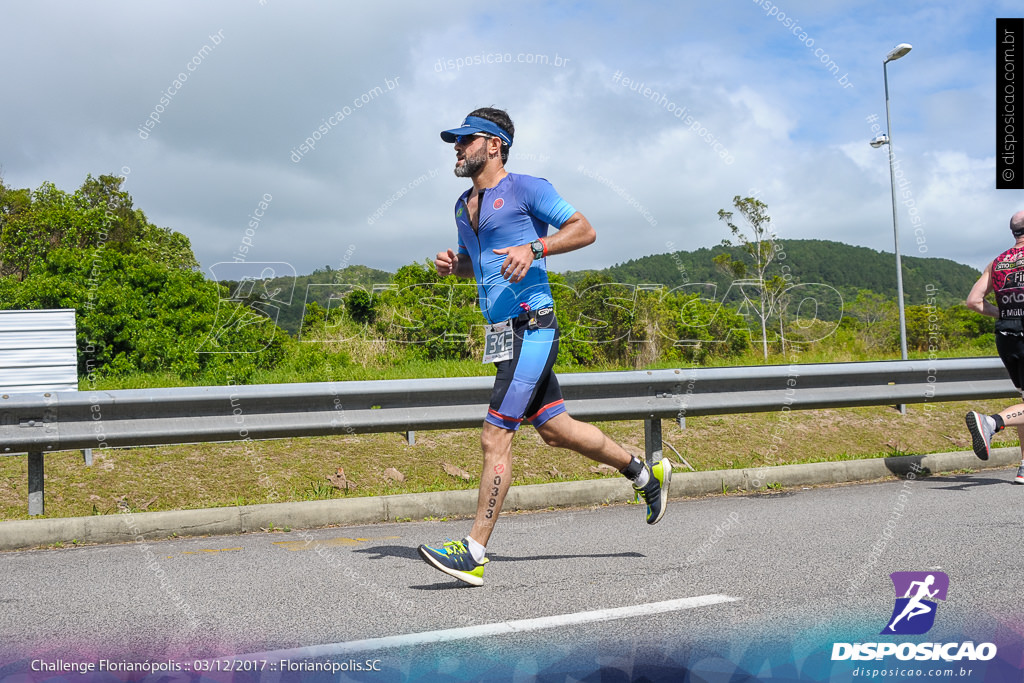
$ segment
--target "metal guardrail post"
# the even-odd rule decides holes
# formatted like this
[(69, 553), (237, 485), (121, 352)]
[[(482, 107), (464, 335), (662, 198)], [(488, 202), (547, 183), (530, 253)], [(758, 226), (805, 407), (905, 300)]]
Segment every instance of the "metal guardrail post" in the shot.
[(44, 511), (44, 458), (42, 452), (33, 451), (28, 453), (28, 515), (33, 516), (42, 515)]
[(645, 420), (645, 460), (649, 463), (653, 463), (662, 459), (663, 455), (662, 432), (661, 418), (649, 418)]
[(404, 435), (408, 445), (411, 446), (415, 445), (415, 431), (406, 431)]

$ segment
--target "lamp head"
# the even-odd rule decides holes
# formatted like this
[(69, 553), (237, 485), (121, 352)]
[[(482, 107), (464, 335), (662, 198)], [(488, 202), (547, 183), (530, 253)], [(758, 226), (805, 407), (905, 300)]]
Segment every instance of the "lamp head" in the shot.
[(884, 134), (880, 134), (868, 143), (874, 148), (879, 148), (884, 145), (889, 144), (889, 139), (888, 135)]
[(907, 43), (901, 43), (892, 49), (886, 56), (884, 63), (896, 60), (906, 55), (912, 50), (912, 46)]

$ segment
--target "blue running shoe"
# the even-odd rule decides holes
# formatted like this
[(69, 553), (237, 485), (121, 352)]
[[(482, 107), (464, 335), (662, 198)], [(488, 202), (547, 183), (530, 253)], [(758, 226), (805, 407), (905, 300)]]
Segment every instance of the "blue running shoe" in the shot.
[(643, 498), (647, 505), (647, 512), (646, 519), (648, 524), (652, 525), (660, 521), (664, 514), (667, 506), (672, 470), (671, 462), (663, 457), (652, 466), (644, 465), (650, 472), (650, 477), (646, 485), (638, 488), (634, 485), (636, 500)]
[(489, 560), (485, 557), (481, 563), (477, 563), (468, 549), (467, 538), (460, 541), (449, 541), (444, 543), (441, 549), (433, 548), (422, 544), (418, 550), (421, 557), (429, 564), (441, 571), (455, 578), (474, 586), (482, 586), (484, 566)]

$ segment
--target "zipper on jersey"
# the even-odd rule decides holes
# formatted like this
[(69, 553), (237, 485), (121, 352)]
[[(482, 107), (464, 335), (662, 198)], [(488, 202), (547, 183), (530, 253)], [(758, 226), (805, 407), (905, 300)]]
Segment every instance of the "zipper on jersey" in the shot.
[[(467, 219), (476, 237), (478, 257), (475, 263), (474, 274), (477, 279), (479, 287), (484, 291), (484, 300), (490, 303), (488, 290), (483, 278), (482, 257), (482, 242), (479, 231), (482, 215), (483, 199), (486, 188), (481, 188), (478, 193), (478, 208), (476, 225), (474, 226), (468, 206), (468, 201), (463, 200), (466, 209)], [(479, 275), (477, 275), (477, 269), (479, 269)], [(485, 317), (490, 323), (489, 318)]]

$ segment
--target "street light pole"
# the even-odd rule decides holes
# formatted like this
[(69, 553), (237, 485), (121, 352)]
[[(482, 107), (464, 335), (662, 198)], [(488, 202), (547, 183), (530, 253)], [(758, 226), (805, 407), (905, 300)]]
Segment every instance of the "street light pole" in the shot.
[[(908, 359), (901, 257), (898, 227), (898, 215), (894, 171), (894, 149), (891, 137), (891, 127), (890, 104), (887, 75), (887, 64), (908, 54), (912, 48), (911, 44), (901, 43), (888, 53), (883, 61), (883, 73), (885, 93), (887, 132), (871, 141), (871, 145), (877, 148), (884, 144), (888, 145), (893, 219), (894, 239), (897, 273), (897, 291), (899, 318), (901, 357), (903, 361)], [(902, 403), (899, 407), (901, 413), (905, 414), (906, 408)]]
[(900, 357), (906, 360), (906, 313), (903, 309), (903, 263), (900, 258), (899, 247), (899, 214), (896, 208), (896, 180), (895, 159), (896, 155), (893, 145), (893, 127), (892, 120), (889, 115), (889, 72), (886, 68), (891, 60), (888, 56), (882, 63), (882, 75), (886, 85), (886, 129), (889, 135), (889, 183), (892, 188), (893, 204), (893, 237), (896, 247), (896, 300), (899, 305), (899, 341)]

